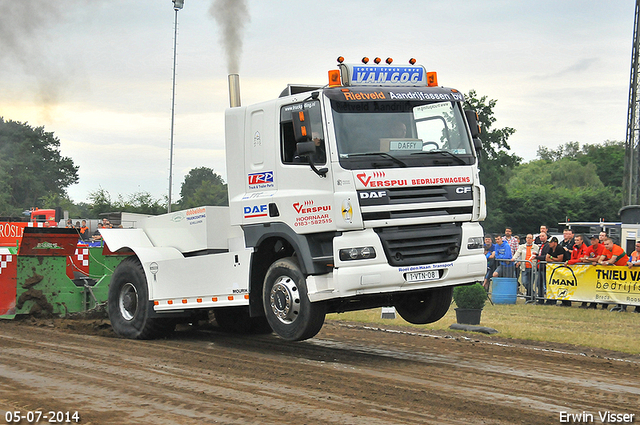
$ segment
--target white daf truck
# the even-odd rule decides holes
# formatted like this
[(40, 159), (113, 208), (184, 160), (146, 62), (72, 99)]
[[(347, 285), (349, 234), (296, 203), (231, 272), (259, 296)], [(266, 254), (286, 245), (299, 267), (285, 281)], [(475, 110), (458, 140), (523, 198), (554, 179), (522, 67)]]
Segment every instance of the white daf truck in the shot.
[(478, 155), (481, 145), (475, 112), (463, 111), (463, 95), (458, 90), (437, 86), (437, 76), (410, 61), (410, 65), (378, 64), (345, 64), (340, 57), (338, 70), (329, 71), (329, 84), (323, 87), (288, 86), (277, 99), (249, 106), (239, 106), (238, 76), (230, 75), (231, 106), (225, 114), (227, 176), (230, 207), (207, 206), (150, 217), (141, 217), (131, 229), (106, 229), (101, 232), (110, 251), (132, 254), (116, 268), (110, 283), (108, 309), (113, 329), (121, 336), (140, 339), (156, 337), (172, 329), (176, 322), (213, 311), (217, 324), (231, 329), (275, 333), (287, 340), (311, 339), (321, 329), (326, 314), (392, 305), (407, 322), (422, 324), (439, 320), (450, 307), (453, 286), (482, 281), (486, 268), (481, 224), (486, 214), (484, 187), (479, 182)]

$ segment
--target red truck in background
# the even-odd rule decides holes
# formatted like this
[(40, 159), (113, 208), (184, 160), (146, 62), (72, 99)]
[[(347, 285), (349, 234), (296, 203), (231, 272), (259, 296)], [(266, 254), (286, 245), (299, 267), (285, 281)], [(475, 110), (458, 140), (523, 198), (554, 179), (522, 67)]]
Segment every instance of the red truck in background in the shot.
[(25, 227), (57, 227), (62, 217), (62, 208), (48, 209), (41, 209), (35, 208), (30, 211), (29, 217), (22, 218), (0, 218), (0, 246), (14, 246), (21, 240)]

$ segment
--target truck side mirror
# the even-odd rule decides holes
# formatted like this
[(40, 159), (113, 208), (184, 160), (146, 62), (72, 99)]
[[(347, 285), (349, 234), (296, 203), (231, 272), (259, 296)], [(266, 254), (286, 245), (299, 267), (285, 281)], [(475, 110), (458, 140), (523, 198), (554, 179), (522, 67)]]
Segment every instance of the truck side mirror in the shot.
[(481, 128), (478, 122), (479, 121), (478, 116), (476, 112), (472, 110), (464, 110), (465, 114), (471, 133), (473, 141), (474, 147), (477, 151), (482, 151), (482, 142), (479, 137), (481, 133)]
[(312, 141), (301, 141), (296, 144), (296, 154), (299, 156), (310, 156), (316, 153), (316, 147), (314, 142)]
[(311, 168), (318, 176), (322, 177), (326, 177), (327, 171), (328, 173), (328, 168), (324, 168), (318, 169), (315, 165), (313, 160), (313, 156), (316, 152), (316, 147), (314, 141), (304, 141), (302, 142), (298, 142), (296, 146), (296, 155), (299, 157), (304, 157), (307, 159), (308, 163)]

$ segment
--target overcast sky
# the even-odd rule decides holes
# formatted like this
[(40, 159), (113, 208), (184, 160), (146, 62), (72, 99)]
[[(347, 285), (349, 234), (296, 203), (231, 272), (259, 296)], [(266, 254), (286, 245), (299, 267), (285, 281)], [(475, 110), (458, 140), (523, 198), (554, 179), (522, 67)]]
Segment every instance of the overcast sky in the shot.
[[(438, 83), (467, 92), (471, 89), (498, 101), (494, 113), (497, 127), (513, 127), (517, 131), (509, 140), (513, 152), (528, 161), (534, 159), (539, 145), (555, 148), (569, 141), (592, 144), (625, 139), (634, 13), (634, 0), (515, 1), (511, 0), (323, 0), (248, 0), (242, 21), (242, 50), (238, 60), (243, 105), (276, 98), (287, 83), (326, 84), (328, 70), (335, 68), (338, 55), (357, 63), (362, 56), (393, 57), (398, 64), (414, 57), (430, 71), (438, 71)], [(145, 190), (158, 199), (168, 194), (174, 21), (172, 0), (0, 0), (0, 116), (52, 132), (61, 140), (61, 152), (79, 166), (80, 182), (68, 189), (74, 202), (86, 201), (89, 193), (102, 187), (114, 198)], [(222, 29), (209, 12), (214, 0), (187, 0), (179, 15), (177, 82), (175, 114), (173, 200), (178, 198), (183, 177), (191, 168), (207, 166), (227, 178), (224, 156), (224, 109), (228, 106), (227, 77), (229, 63), (222, 46)]]

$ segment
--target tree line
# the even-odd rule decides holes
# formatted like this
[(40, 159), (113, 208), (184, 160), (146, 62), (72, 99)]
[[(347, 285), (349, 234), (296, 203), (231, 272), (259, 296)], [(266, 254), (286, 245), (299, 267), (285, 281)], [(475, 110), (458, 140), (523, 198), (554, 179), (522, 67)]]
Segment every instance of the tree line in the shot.
[(492, 111), (498, 101), (488, 99), (486, 95), (479, 98), (474, 90), (467, 95), (465, 107), (478, 111), (482, 131), (480, 137), (483, 143), (483, 150), (479, 163), (481, 183), (486, 187), (487, 201), (487, 217), (483, 224), (486, 233), (501, 233), (507, 227), (511, 227), (514, 234), (524, 234), (535, 231), (543, 224), (555, 228), (559, 223), (568, 221), (619, 221), (618, 212), (622, 205), (622, 186), (625, 149), (624, 142), (607, 140), (600, 144), (586, 144), (581, 147), (579, 142), (569, 142), (554, 149), (538, 146), (537, 159), (524, 163), (522, 158), (511, 152), (507, 139), (516, 132), (514, 128), (492, 128), (496, 120)]
[[(497, 102), (472, 90), (466, 95), (465, 108), (477, 111), (482, 129), (480, 137), (484, 145), (479, 164), (481, 181), (486, 188), (487, 200), (487, 218), (483, 224), (486, 232), (495, 233), (502, 232), (508, 225), (517, 235), (535, 231), (542, 223), (552, 227), (563, 221), (619, 221), (618, 211), (622, 204), (622, 185), (625, 148), (623, 142), (611, 141), (580, 146), (579, 142), (569, 142), (554, 149), (539, 146), (536, 160), (526, 162), (512, 151), (507, 139), (517, 131), (510, 127), (494, 128), (496, 121), (493, 110)], [(0, 217), (16, 216), (33, 207), (44, 208), (61, 207), (69, 212), (71, 218), (98, 218), (101, 213), (123, 211), (147, 214), (161, 214), (167, 211), (167, 197), (159, 199), (144, 191), (126, 195), (118, 194), (114, 196), (100, 187), (89, 194), (89, 203), (75, 203), (67, 196), (67, 188), (78, 182), (78, 167), (73, 164), (73, 160), (60, 154), (60, 140), (42, 127), (35, 127), (0, 117)], [(198, 167), (189, 171), (181, 185), (180, 200), (172, 205), (172, 211), (206, 205), (228, 205), (227, 186), (222, 177), (209, 167)]]
[[(113, 196), (106, 190), (100, 187), (88, 194), (89, 202), (74, 203), (67, 194), (68, 187), (78, 182), (78, 166), (74, 165), (73, 160), (60, 154), (60, 140), (51, 132), (44, 131), (44, 127), (33, 127), (25, 123), (0, 118), (0, 218), (20, 217), (24, 211), (34, 208), (60, 208), (69, 211), (69, 218), (99, 218), (101, 213), (123, 211), (147, 214), (160, 214), (167, 211), (167, 198), (155, 198), (148, 192), (142, 191), (127, 195), (119, 194)], [(184, 209), (204, 205), (228, 205), (226, 184), (221, 176), (208, 167), (199, 167), (189, 171), (181, 185), (180, 200), (172, 204), (172, 210)]]

